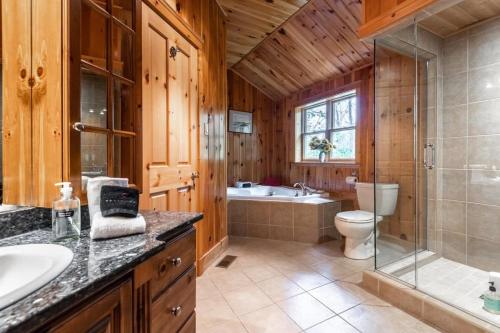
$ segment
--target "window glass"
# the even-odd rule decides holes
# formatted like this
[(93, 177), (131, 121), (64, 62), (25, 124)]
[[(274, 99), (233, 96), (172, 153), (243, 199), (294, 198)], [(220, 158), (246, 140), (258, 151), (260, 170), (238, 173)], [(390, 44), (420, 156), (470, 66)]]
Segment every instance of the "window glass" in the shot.
[(333, 112), (334, 112), (333, 118), (334, 122), (334, 128), (342, 128), (355, 126), (356, 120), (356, 97), (352, 95), (352, 97), (340, 100), (334, 102)]
[(355, 160), (356, 138), (356, 130), (357, 98), (355, 90), (350, 90), (334, 96), (321, 102), (318, 101), (315, 105), (311, 104), (303, 108), (300, 127), (303, 130), (302, 135), (302, 160), (314, 160), (318, 158), (320, 152), (309, 147), (312, 138), (317, 137), (320, 139), (328, 138), (335, 147), (329, 154), (330, 160)]
[(133, 91), (132, 87), (117, 80), (114, 81), (113, 96), (113, 104), (114, 110), (113, 114), (114, 120), (114, 129), (132, 132), (134, 131), (134, 116), (132, 106), (132, 99)]
[(312, 139), (312, 138), (316, 137), (320, 139), (324, 139), (325, 137), (325, 133), (321, 133), (317, 134), (308, 134), (304, 135), (304, 152), (303, 159), (308, 160), (318, 159), (319, 155), (319, 151), (310, 149), (309, 145)]
[(345, 130), (332, 132), (331, 141), (336, 148), (331, 152), (331, 158), (335, 159), (354, 160), (355, 158), (355, 129)]
[(128, 178), (129, 180), (133, 180), (134, 146), (134, 139), (131, 137), (127, 137), (115, 136), (113, 142), (113, 174), (118, 175), (122, 177)]
[(103, 176), (107, 175), (107, 135), (105, 134), (86, 132), (81, 132), (81, 158), (82, 176), (91, 178), (99, 176)]
[(132, 25), (133, 5), (136, 2), (133, 0), (113, 0), (113, 16), (114, 16), (118, 19), (124, 24), (133, 29)]
[(112, 31), (113, 33), (113, 71), (114, 73), (132, 80), (133, 78), (133, 52), (130, 51), (133, 50), (133, 37), (131, 33), (121, 28), (118, 24), (114, 23)]
[(103, 69), (107, 69), (107, 63), (106, 59), (107, 51), (107, 18), (89, 6), (86, 2), (82, 2), (81, 23), (81, 58), (87, 62), (88, 62)]
[(107, 128), (107, 78), (108, 77), (93, 73), (90, 71), (83, 69), (81, 76), (81, 97), (80, 101), (81, 111), (81, 122), (86, 125), (103, 128)]
[(305, 110), (305, 132), (307, 133), (319, 131), (326, 130), (327, 124), (327, 119), (326, 104), (322, 104)]

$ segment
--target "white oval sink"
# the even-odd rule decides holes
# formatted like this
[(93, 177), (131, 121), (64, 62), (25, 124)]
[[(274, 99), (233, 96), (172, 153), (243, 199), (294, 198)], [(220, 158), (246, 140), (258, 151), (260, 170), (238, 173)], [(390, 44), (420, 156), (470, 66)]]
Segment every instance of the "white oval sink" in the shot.
[(58, 276), (71, 262), (73, 258), (73, 252), (64, 246), (52, 244), (28, 244), (14, 246), (0, 247), (0, 310), (17, 301), (43, 286)]

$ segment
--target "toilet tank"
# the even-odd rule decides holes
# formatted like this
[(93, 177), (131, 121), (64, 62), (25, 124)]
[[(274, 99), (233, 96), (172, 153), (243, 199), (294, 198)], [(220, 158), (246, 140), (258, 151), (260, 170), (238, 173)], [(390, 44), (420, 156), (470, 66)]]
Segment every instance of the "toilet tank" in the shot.
[[(396, 207), (399, 185), (397, 184), (391, 184), (377, 183), (376, 186), (376, 203), (377, 207), (376, 212), (378, 216), (386, 216), (393, 215)], [(361, 210), (373, 212), (374, 204), (374, 183), (356, 183), (356, 189), (358, 201)]]

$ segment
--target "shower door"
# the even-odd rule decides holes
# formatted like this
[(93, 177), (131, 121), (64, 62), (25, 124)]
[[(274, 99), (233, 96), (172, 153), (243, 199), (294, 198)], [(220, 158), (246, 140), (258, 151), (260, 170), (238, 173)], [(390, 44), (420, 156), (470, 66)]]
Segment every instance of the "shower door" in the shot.
[(379, 224), (379, 236), (376, 241), (376, 269), (399, 279), (411, 285), (416, 285), (417, 276), (416, 272), (417, 256), (428, 247), (428, 222), (435, 213), (435, 207), (429, 199), (432, 194), (428, 190), (433, 180), (432, 174), (436, 160), (435, 139), (435, 114), (429, 101), (435, 99), (431, 95), (432, 85), (430, 72), (434, 72), (432, 55), (417, 48), (416, 39), (409, 29), (406, 39), (390, 36), (375, 40), (375, 183), (399, 183), (398, 200), (396, 210), (392, 216), (386, 216)]

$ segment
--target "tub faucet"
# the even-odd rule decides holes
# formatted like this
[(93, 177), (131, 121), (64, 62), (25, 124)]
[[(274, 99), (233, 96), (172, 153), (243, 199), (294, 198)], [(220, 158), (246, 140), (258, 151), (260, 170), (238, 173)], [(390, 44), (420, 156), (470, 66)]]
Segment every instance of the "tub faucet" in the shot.
[(307, 187), (304, 183), (296, 183), (292, 186), (295, 188), (300, 188), (302, 192), (302, 195), (305, 196), (307, 195), (308, 188)]

